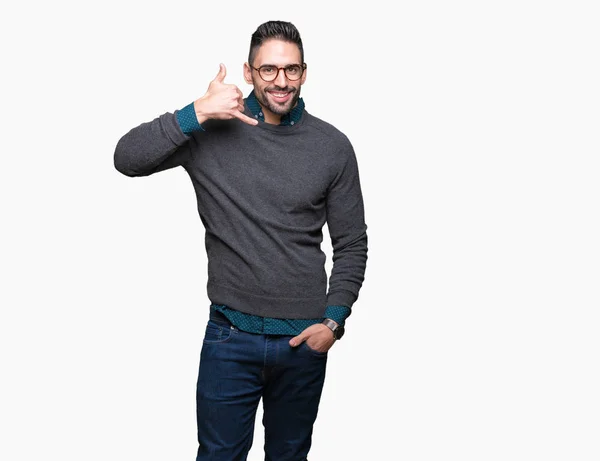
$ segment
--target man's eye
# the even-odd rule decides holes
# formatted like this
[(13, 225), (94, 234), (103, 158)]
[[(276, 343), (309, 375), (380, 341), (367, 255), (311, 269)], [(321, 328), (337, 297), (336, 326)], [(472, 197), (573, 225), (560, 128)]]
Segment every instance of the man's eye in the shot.
[(299, 71), (300, 70), (298, 66), (290, 66), (287, 68), (287, 72), (293, 75), (297, 74)]
[(272, 73), (274, 72), (274, 68), (272, 67), (263, 67), (262, 70), (263, 72), (268, 73)]

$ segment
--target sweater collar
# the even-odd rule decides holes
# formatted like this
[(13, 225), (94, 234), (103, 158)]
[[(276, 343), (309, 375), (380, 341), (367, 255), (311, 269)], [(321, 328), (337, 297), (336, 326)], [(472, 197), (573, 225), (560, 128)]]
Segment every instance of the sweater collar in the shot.
[[(303, 98), (299, 98), (296, 105), (289, 113), (282, 116), (280, 126), (293, 125), (297, 123), (301, 119), (305, 106)], [(255, 118), (264, 122), (264, 114), (253, 89), (246, 99), (247, 105)]]

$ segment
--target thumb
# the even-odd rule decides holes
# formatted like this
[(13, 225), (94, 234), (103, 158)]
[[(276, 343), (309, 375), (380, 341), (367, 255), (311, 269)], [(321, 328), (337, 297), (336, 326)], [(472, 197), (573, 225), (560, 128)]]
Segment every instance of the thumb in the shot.
[(224, 64), (222, 63), (220, 63), (220, 69), (217, 75), (213, 81), (215, 81), (221, 83), (223, 82), (226, 75), (226, 68)]
[(307, 335), (301, 333), (290, 340), (289, 344), (291, 345), (289, 346), (295, 347), (299, 345), (307, 339)]

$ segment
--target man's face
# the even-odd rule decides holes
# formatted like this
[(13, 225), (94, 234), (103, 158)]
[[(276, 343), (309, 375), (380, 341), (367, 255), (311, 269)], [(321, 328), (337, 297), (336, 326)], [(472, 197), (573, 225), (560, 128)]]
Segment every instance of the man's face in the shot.
[[(279, 117), (288, 113), (296, 104), (300, 96), (300, 89), (306, 78), (306, 69), (299, 80), (293, 81), (287, 78), (283, 69), (279, 71), (276, 79), (270, 82), (265, 82), (260, 76), (258, 71), (250, 68), (247, 62), (244, 66), (244, 74), (246, 82), (253, 85), (256, 97), (264, 109)], [(294, 64), (302, 65), (300, 51), (296, 44), (271, 38), (261, 45), (254, 59), (254, 63), (249, 63), (255, 68), (267, 65), (275, 67), (283, 67)]]

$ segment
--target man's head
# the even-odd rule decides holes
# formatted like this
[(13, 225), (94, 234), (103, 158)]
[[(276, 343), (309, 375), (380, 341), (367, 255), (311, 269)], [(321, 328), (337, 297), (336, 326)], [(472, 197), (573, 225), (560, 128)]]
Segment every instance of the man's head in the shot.
[(306, 79), (306, 71), (304, 61), (304, 53), (300, 34), (294, 25), (288, 22), (276, 21), (269, 21), (259, 26), (252, 36), (251, 41), (248, 62), (244, 64), (244, 75), (246, 82), (254, 86), (255, 95), (265, 112), (265, 120), (272, 123), (274, 119), (278, 119), (289, 112), (296, 104), (300, 96), (300, 90)]

